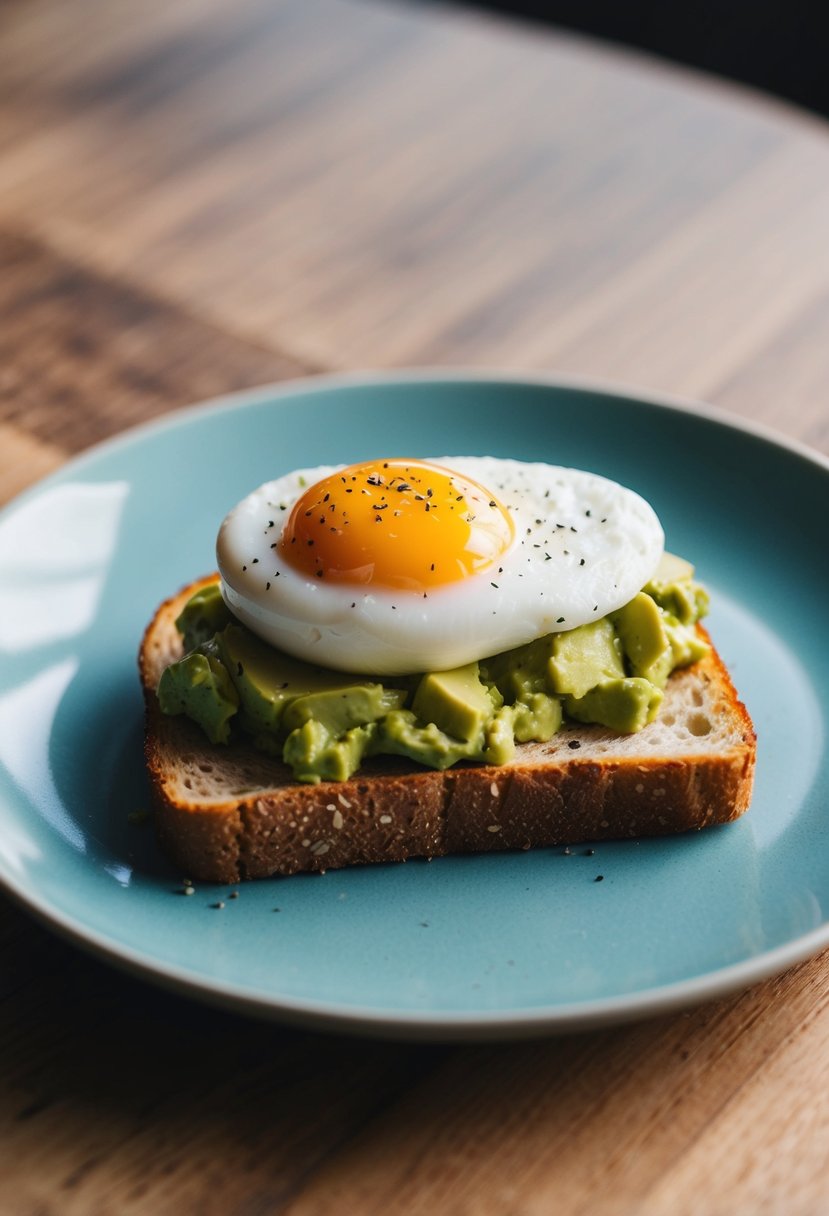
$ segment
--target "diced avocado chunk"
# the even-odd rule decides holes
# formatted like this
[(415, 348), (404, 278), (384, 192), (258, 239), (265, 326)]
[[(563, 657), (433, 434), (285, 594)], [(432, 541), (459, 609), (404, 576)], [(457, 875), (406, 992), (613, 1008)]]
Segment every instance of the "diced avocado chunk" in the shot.
[(406, 694), (401, 690), (384, 688), (380, 683), (356, 683), (338, 688), (330, 688), (297, 696), (289, 703), (284, 711), (282, 721), (283, 728), (290, 732), (313, 720), (321, 724), (332, 737), (338, 738), (353, 728), (377, 720), (393, 709), (402, 707)]
[(552, 654), (549, 661), (549, 677), (552, 688), (557, 694), (580, 698), (600, 682), (624, 678), (625, 673), (617, 638), (611, 620), (604, 618), (553, 636)]
[(295, 778), (301, 782), (316, 784), (322, 780), (345, 781), (359, 768), (376, 732), (376, 722), (354, 727), (335, 738), (320, 721), (310, 718), (290, 733), (285, 741), (282, 753), (285, 763), (291, 766)]
[(194, 651), (166, 668), (161, 677), (158, 688), (159, 707), (166, 714), (175, 715), (185, 713), (200, 726), (212, 743), (228, 743), (230, 735), (230, 722), (238, 710), (239, 698), (233, 683), (221, 661), (213, 655)]
[(678, 582), (667, 584), (661, 584), (653, 581), (645, 585), (644, 590), (668, 616), (685, 625), (691, 625), (707, 614), (709, 607), (709, 598), (707, 592), (697, 584), (692, 582)]
[(496, 686), (506, 703), (522, 700), (526, 700), (534, 693), (549, 691), (548, 674), (549, 663), (554, 641), (553, 635), (546, 635), (531, 642), (482, 661), (480, 665), (482, 679)]
[[(319, 693), (324, 698), (355, 685), (355, 678), (328, 671), (292, 658), (266, 644), (243, 626), (231, 624), (218, 638), (220, 654), (238, 691), (245, 727), (255, 734), (263, 732), (278, 733), (282, 727), (282, 719), (287, 707), (299, 698)], [(337, 735), (355, 724), (353, 715), (344, 714), (341, 731), (329, 724), (327, 728)], [(298, 718), (289, 725), (290, 730), (301, 723)]]
[(643, 591), (612, 615), (624, 653), (630, 664), (632, 675), (642, 677), (663, 689), (674, 665), (673, 656), (664, 621), (664, 615), (654, 600)]
[(518, 736), (515, 730), (515, 716), (514, 707), (505, 705), (500, 708), (485, 728), (483, 744), (479, 755), (470, 757), (501, 766), (512, 759), (515, 753), (515, 742)]
[(684, 667), (702, 658), (708, 653), (709, 647), (697, 634), (693, 626), (681, 624), (669, 618), (666, 622), (666, 631), (669, 641), (672, 657), (672, 669)]
[(515, 740), (520, 743), (532, 741), (547, 742), (560, 729), (562, 721), (562, 705), (559, 698), (545, 693), (530, 693), (525, 701), (517, 701), (512, 708), (513, 712), (513, 731)]
[(412, 710), (393, 710), (379, 723), (375, 750), (384, 753), (402, 755), (428, 767), (440, 770), (446, 769), (460, 760), (480, 758), (480, 744), (456, 738), (441, 730), (435, 723), (421, 724)]
[(222, 597), (219, 583), (210, 583), (190, 597), (175, 622), (177, 630), (183, 637), (185, 652), (194, 649), (212, 638), (229, 624), (233, 619)]
[(491, 719), (495, 710), (500, 707), (501, 699), (496, 690), (489, 688), (481, 681), (477, 661), (451, 670), (423, 675), (418, 685), (412, 704), (412, 709), (417, 719), (423, 724), (433, 723), (446, 734), (468, 742), (480, 740), (485, 723)]
[(643, 678), (628, 677), (599, 684), (579, 698), (567, 697), (565, 704), (566, 711), (571, 718), (587, 723), (597, 723), (619, 733), (633, 733), (641, 729), (655, 718), (663, 697), (662, 691)]
[(709, 597), (707, 591), (693, 580), (694, 567), (683, 559), (665, 552), (651, 580), (642, 590), (652, 597), (663, 611), (685, 625), (690, 625), (707, 614), (709, 607)]

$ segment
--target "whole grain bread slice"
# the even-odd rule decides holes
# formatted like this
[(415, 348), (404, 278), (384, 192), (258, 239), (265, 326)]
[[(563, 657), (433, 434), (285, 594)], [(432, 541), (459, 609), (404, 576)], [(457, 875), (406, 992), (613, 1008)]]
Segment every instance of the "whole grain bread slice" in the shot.
[(756, 738), (751, 721), (714, 647), (704, 660), (671, 676), (658, 719), (635, 735), (618, 735), (598, 726), (568, 725), (547, 743), (518, 744), (514, 759), (504, 766), (461, 765), (442, 772), (423, 769), (391, 756), (374, 759), (346, 782), (296, 783), (288, 767), (243, 742), (214, 747), (190, 720), (161, 714), (155, 692), (163, 668), (181, 656), (182, 644), (174, 623), (188, 597), (217, 576), (192, 584), (161, 605), (145, 633), (138, 658), (146, 705), (146, 760), (153, 790), (157, 828), (162, 844), (182, 873), (196, 880), (222, 882), (453, 853), (495, 851), (684, 832), (734, 820), (749, 807), (755, 766)]

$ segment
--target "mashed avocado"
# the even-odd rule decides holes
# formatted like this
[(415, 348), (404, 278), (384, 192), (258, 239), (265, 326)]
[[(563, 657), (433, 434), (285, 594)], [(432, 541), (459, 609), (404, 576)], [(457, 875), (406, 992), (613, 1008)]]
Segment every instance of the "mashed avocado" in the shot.
[(189, 600), (175, 624), (183, 637), (186, 655), (164, 671), (157, 689), (161, 708), (167, 714), (185, 714), (199, 724), (212, 743), (226, 743), (239, 734), (285, 761), (298, 781), (345, 780), (370, 756), (395, 753), (431, 768), (444, 769), (462, 760), (502, 764), (512, 759), (516, 742), (547, 741), (558, 731), (564, 717), (626, 733), (636, 732), (656, 717), (669, 673), (702, 657), (707, 649), (693, 627), (709, 606), (706, 592), (693, 580), (693, 567), (667, 554), (656, 576), (631, 602), (604, 618), (453, 670), (396, 678), (361, 677), (320, 668), (292, 658), (267, 645), (230, 615), (216, 583), (203, 588)]

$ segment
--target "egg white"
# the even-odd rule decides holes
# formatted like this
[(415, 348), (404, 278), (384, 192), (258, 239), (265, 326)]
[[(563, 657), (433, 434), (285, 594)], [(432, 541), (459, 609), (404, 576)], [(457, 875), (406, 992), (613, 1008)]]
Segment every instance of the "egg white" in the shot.
[(655, 511), (638, 494), (596, 474), (544, 464), (481, 457), (445, 457), (430, 461), (471, 477), (495, 495), (509, 511), (515, 526), (514, 543), (489, 570), (428, 592), (380, 591), (308, 578), (279, 557), (275, 546), (293, 504), (309, 486), (336, 470), (332, 467), (298, 470), (259, 487), (227, 515), (218, 534), (217, 555), (224, 599), (235, 616), (266, 641), (296, 657), (338, 670), (389, 675), (448, 669), (599, 618), (628, 602), (651, 577), (663, 553), (664, 535)]

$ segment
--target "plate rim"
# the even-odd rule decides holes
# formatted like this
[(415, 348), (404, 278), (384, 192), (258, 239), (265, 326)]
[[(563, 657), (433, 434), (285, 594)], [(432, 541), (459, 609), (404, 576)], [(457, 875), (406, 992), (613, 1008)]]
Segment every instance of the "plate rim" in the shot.
[[(304, 999), (278, 998), (252, 986), (245, 988), (171, 964), (113, 940), (103, 932), (56, 908), (39, 892), (30, 891), (0, 860), (0, 886), (16, 903), (62, 937), (112, 966), (182, 995), (241, 1013), (323, 1031), (410, 1040), (459, 1041), (514, 1039), (587, 1030), (665, 1014), (728, 995), (770, 978), (810, 957), (829, 944), (829, 917), (822, 925), (758, 955), (700, 975), (631, 993), (519, 1010), (438, 1011), (389, 1009)], [(95, 443), (11, 499), (0, 511), (0, 524), (24, 502), (111, 452), (128, 447), (144, 436), (173, 431), (203, 417), (280, 398), (326, 393), (344, 388), (464, 383), (574, 390), (656, 407), (753, 437), (789, 452), (829, 474), (829, 456), (767, 425), (695, 399), (585, 375), (475, 367), (420, 367), (311, 374), (255, 386), (188, 404)]]

